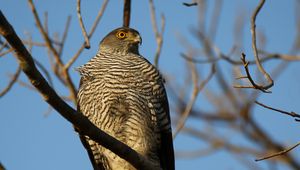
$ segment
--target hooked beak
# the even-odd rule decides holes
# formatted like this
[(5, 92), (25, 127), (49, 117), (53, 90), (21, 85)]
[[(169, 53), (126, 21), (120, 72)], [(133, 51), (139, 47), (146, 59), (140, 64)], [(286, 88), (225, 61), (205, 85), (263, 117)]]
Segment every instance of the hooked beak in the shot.
[(142, 40), (141, 36), (137, 33), (133, 32), (134, 33), (129, 33), (128, 39), (126, 39), (130, 41), (130, 42), (134, 44), (138, 44), (141, 45), (142, 44)]
[(142, 40), (141, 36), (137, 34), (134, 38), (133, 41), (135, 43), (141, 45), (142, 44)]

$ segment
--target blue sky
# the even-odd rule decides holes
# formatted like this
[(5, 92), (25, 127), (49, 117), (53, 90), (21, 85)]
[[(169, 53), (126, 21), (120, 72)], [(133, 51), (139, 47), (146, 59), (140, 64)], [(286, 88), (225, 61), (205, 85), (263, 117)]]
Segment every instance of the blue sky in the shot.
[[(92, 169), (87, 155), (71, 125), (53, 110), (49, 115), (45, 116), (48, 106), (37, 92), (28, 89), (16, 84), (6, 96), (0, 99), (0, 161), (10, 170), (22, 169), (26, 170), (51, 169)], [(195, 47), (199, 47), (199, 43), (189, 31), (197, 26), (197, 7), (188, 8), (182, 5), (183, 0), (177, 1), (168, 0), (160, 1), (155, 1), (158, 22), (161, 12), (166, 16), (166, 27), (160, 63), (160, 69), (163, 73), (172, 76), (173, 80), (180, 83), (186, 78), (184, 61), (179, 54), (185, 50), (178, 40), (178, 34), (186, 37)], [(267, 1), (258, 17), (257, 24), (258, 30), (264, 32), (267, 38), (266, 50), (271, 52), (288, 53), (293, 43), (295, 35), (295, 0), (274, 0)], [(62, 59), (66, 61), (73, 56), (83, 41), (76, 14), (76, 1), (65, 1), (53, 0), (51, 1), (36, 1), (35, 3), (41, 18), (43, 18), (43, 12), (48, 11), (50, 35), (58, 31), (61, 37), (68, 14), (72, 16), (71, 26)], [(215, 43), (224, 53), (229, 53), (233, 44), (233, 28), (236, 15), (245, 13), (244, 47), (244, 51), (250, 58), (252, 55), (251, 46), (250, 23), (249, 18), (258, 1), (248, 0), (224, 1), (220, 17), (220, 21)], [(289, 67), (275, 83), (271, 94), (264, 94), (258, 99), (269, 104), (291, 111), (299, 112), (300, 83), (298, 74), (300, 70), (299, 63), (295, 62)], [(288, 146), (300, 141), (298, 124), (288, 117), (261, 108), (255, 107), (255, 118), (271, 136), (275, 140)], [(42, 43), (42, 39), (34, 23), (33, 17), (26, 1), (12, 0), (0, 1), (1, 10), (15, 29), (18, 35), (23, 38), (28, 38), (27, 33), (31, 34), (34, 40)], [(131, 27), (136, 28), (144, 40), (139, 52), (152, 62), (156, 47), (155, 39), (151, 24), (148, 1), (132, 0), (132, 10)], [(99, 42), (106, 33), (122, 24), (122, 15), (123, 1), (111, 0), (99, 25), (91, 41), (91, 49), (84, 51), (73, 67), (74, 68), (88, 61), (97, 51)], [(192, 159), (176, 159), (177, 169), (225, 169), (240, 170), (246, 168), (233, 157), (222, 150), (211, 155)], [(15, 58), (11, 55), (0, 58), (1, 79), (0, 89), (4, 88), (9, 79), (8, 74), (14, 72), (17, 67)], [(86, 27), (89, 29), (101, 5), (100, 1), (82, 1), (82, 12)], [(175, 140), (175, 150), (193, 150), (201, 148), (203, 144), (196, 140), (180, 134)], [(33, 56), (44, 64), (48, 66), (47, 50), (37, 47), (32, 50)], [(55, 87), (59, 94), (66, 95), (68, 91), (54, 78)], [(208, 110), (212, 109), (205, 103), (203, 96), (199, 96), (196, 107), (203, 107)], [(76, 85), (79, 81), (79, 76), (77, 72), (71, 70), (71, 74)], [(208, 1), (208, 7), (210, 18), (214, 1)], [(188, 125), (194, 126), (199, 122), (188, 119)], [(266, 65), (267, 71), (272, 69), (275, 62)], [(257, 163), (264, 169), (268, 169), (267, 163)], [(299, 149), (295, 149), (292, 154), (300, 155)], [(238, 137), (234, 137), (236, 143), (243, 142)], [(28, 82), (23, 73), (20, 80)], [(284, 165), (277, 169), (288, 169)], [(229, 71), (225, 66), (224, 72)], [(202, 69), (209, 69), (205, 65)], [(218, 87), (211, 83), (211, 87)]]

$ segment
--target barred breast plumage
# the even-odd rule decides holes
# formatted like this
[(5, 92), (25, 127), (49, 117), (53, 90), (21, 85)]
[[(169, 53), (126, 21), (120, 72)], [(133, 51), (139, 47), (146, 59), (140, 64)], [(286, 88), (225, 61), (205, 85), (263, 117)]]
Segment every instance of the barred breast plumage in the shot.
[[(97, 55), (84, 65), (78, 68), (82, 77), (78, 94), (78, 110), (84, 114), (92, 122), (99, 128), (119, 140), (126, 144), (139, 153), (145, 156), (156, 165), (157, 169), (171, 169), (174, 167), (173, 148), (169, 112), (167, 98), (163, 83), (163, 80), (157, 69), (144, 58), (138, 54), (138, 48), (131, 47), (129, 43), (122, 46), (115, 47), (104, 41), (114, 35), (118, 41), (118, 35), (121, 31), (129, 37), (127, 41), (132, 40), (136, 34), (135, 30), (127, 28), (119, 28), (109, 34), (100, 44), (100, 49)], [(89, 152), (89, 155), (95, 169), (118, 170), (130, 170), (135, 169), (131, 165), (110, 151), (106, 149), (84, 136), (81, 136), (82, 141)], [(139, 45), (135, 41), (131, 41), (135, 45)], [(125, 41), (125, 39), (120, 38), (120, 40)]]

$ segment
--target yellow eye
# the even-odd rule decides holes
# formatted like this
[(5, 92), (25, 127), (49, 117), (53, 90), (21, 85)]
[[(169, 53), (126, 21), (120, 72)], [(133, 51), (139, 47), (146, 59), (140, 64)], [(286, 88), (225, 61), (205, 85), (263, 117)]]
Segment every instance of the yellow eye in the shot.
[(117, 31), (116, 37), (120, 39), (124, 39), (127, 35), (127, 33), (123, 31), (119, 31), (118, 33)]

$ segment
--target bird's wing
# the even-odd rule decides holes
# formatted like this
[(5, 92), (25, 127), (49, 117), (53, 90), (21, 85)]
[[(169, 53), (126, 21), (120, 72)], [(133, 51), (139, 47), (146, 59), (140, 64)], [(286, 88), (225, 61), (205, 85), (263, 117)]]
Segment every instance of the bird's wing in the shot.
[[(81, 134), (83, 133), (80, 133), (79, 128), (78, 130), (75, 126), (75, 132), (76, 130), (79, 134), (79, 135), (81, 142), (85, 148), (88, 154), (90, 160), (94, 169), (95, 170), (105, 170), (104, 165), (101, 163), (96, 163), (96, 161), (95, 161), (93, 152), (92, 152), (90, 144), (88, 143), (88, 139), (89, 140), (87, 136)], [(89, 82), (88, 81), (87, 77), (83, 77), (80, 79), (79, 90), (82, 86), (86, 85), (84, 84)], [(80, 104), (78, 102), (77, 107), (77, 111), (81, 113), (82, 113), (80, 108)]]
[(163, 109), (162, 116), (163, 120), (158, 124), (160, 124), (161, 144), (159, 155), (162, 167), (165, 170), (174, 170), (175, 168), (174, 154), (173, 143), (171, 125), (171, 121), (170, 117), (169, 106), (167, 96), (163, 83), (162, 84), (162, 93), (159, 95), (158, 95), (161, 106)]

